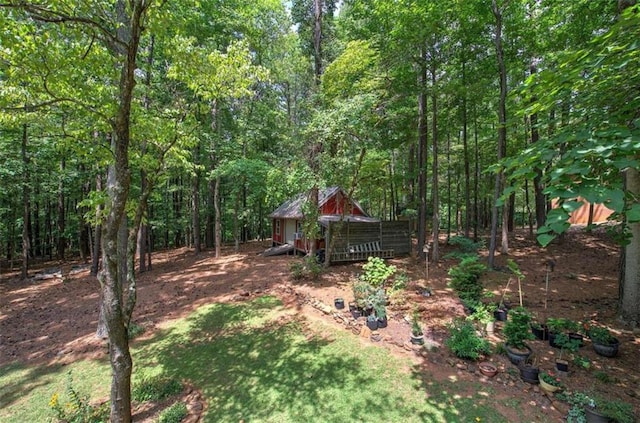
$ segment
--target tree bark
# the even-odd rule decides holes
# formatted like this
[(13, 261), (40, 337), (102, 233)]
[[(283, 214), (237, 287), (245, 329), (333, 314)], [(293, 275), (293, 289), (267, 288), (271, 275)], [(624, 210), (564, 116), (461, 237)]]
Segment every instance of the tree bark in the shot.
[(64, 157), (62, 157), (60, 163), (60, 169), (61, 173), (58, 185), (58, 204), (57, 229), (58, 233), (57, 244), (57, 256), (58, 260), (64, 260), (65, 253), (66, 237), (64, 236), (65, 228), (65, 205), (64, 184), (63, 180), (66, 166), (66, 161)]
[(438, 159), (438, 145), (439, 139), (437, 123), (437, 96), (436, 87), (437, 79), (435, 57), (435, 53), (432, 49), (431, 59), (432, 107), (432, 119), (431, 123), (432, 129), (432, 146), (433, 150), (432, 177), (432, 205), (433, 209), (432, 226), (433, 243), (431, 251), (432, 259), (433, 264), (439, 260), (439, 242), (440, 224), (439, 201), (439, 187), (438, 178), (439, 174)]
[(30, 244), (29, 230), (30, 210), (30, 185), (29, 158), (27, 153), (28, 133), (28, 127), (26, 123), (22, 127), (21, 152), (23, 168), (22, 199), (23, 212), (22, 243), (22, 256), (21, 279), (25, 280), (28, 276)]
[[(506, 71), (502, 41), (502, 16), (503, 10), (497, 6), (497, 0), (492, 0), (492, 10), (496, 21), (494, 42), (496, 49), (496, 54), (499, 73), (500, 97), (498, 112), (499, 125), (498, 128), (498, 139), (497, 158), (499, 162), (505, 156), (506, 150), (506, 137), (507, 133), (506, 122), (506, 98), (507, 94)], [(494, 195), (493, 199), (491, 223), (491, 233), (489, 249), (488, 263), (489, 267), (493, 268), (495, 264), (495, 252), (497, 241), (498, 217), (498, 201), (503, 185), (503, 173), (501, 170), (495, 177)], [(505, 201), (503, 208), (502, 240), (501, 253), (508, 254), (508, 233), (507, 229), (508, 206), (508, 202)]]
[[(624, 247), (624, 265), (621, 271), (621, 289), (619, 313), (621, 319), (633, 327), (640, 325), (640, 223), (633, 223), (627, 222), (631, 237), (629, 244)], [(630, 168), (625, 171), (625, 180), (626, 188), (637, 203), (640, 196), (640, 172), (636, 169)]]
[[(418, 196), (419, 202), (417, 232), (417, 256), (425, 258), (425, 254), (423, 251), (426, 242), (427, 200), (427, 177), (426, 173), (427, 163), (427, 146), (428, 138), (427, 133), (428, 129), (427, 120), (427, 96), (425, 88), (427, 79), (427, 71), (426, 66), (422, 63), (418, 76), (418, 87), (420, 91), (418, 95), (418, 158), (417, 162), (418, 170)], [(426, 52), (424, 48), (421, 53), (421, 57), (426, 61)]]
[(220, 189), (220, 183), (221, 181), (219, 176), (215, 177), (214, 190), (214, 199), (215, 221), (215, 257), (221, 257), (222, 230), (221, 224), (220, 201), (220, 197), (219, 193)]
[(316, 86), (320, 86), (321, 78), (323, 72), (322, 53), (322, 17), (324, 1), (322, 0), (313, 0), (314, 14), (314, 32), (313, 30), (314, 62), (315, 66), (314, 70)]

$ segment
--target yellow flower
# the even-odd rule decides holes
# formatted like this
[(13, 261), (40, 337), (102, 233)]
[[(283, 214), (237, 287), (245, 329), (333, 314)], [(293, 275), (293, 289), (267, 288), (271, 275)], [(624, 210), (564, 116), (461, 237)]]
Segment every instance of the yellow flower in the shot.
[(475, 420), (477, 422), (481, 422), (481, 418), (480, 417), (476, 417)]
[(57, 407), (58, 403), (58, 394), (56, 391), (52, 396), (49, 402), (49, 406), (52, 408), (53, 408)]

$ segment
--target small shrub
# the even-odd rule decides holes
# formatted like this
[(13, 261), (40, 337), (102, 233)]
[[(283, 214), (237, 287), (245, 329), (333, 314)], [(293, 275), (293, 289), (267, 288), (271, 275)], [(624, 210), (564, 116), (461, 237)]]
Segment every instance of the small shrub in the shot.
[(448, 273), (451, 278), (450, 285), (462, 300), (467, 301), (478, 301), (482, 296), (483, 289), (482, 285), (479, 281), (480, 276), (486, 271), (486, 266), (478, 262), (479, 256), (473, 256), (462, 260), (459, 264), (450, 268)]
[(307, 256), (302, 261), (298, 261), (294, 262), (289, 265), (289, 269), (292, 275), (293, 279), (298, 281), (305, 279), (317, 280), (320, 275), (321, 275), (323, 270), (322, 266), (315, 257)]
[(74, 387), (71, 372), (67, 372), (67, 380), (66, 393), (69, 399), (62, 405), (60, 401), (59, 395), (56, 391), (52, 396), (49, 402), (49, 406), (54, 412), (58, 422), (71, 423), (96, 423), (108, 420), (109, 412), (108, 404), (106, 403), (100, 406), (92, 406), (89, 402), (89, 395), (81, 395)]
[(475, 242), (467, 237), (461, 236), (454, 236), (449, 239), (448, 244), (450, 245), (457, 246), (461, 252), (466, 253), (477, 253), (480, 249), (484, 248), (484, 242), (482, 241)]
[(352, 288), (354, 299), (354, 301), (359, 308), (365, 308), (368, 304), (369, 297), (373, 294), (375, 290), (371, 284), (362, 280), (357, 280), (353, 282)]
[(525, 347), (525, 340), (535, 339), (530, 330), (531, 314), (523, 307), (517, 307), (509, 311), (509, 319), (505, 324), (503, 330), (503, 335), (505, 336), (507, 344), (512, 347), (521, 349)]
[(488, 341), (478, 335), (473, 324), (471, 322), (458, 319), (448, 326), (450, 333), (450, 337), (445, 343), (457, 357), (465, 359), (477, 360), (481, 355), (490, 353), (490, 345)]
[(360, 279), (370, 284), (376, 288), (382, 287), (387, 281), (396, 271), (396, 267), (392, 265), (387, 265), (384, 260), (378, 257), (368, 257), (368, 261), (363, 267), (364, 273), (360, 275)]
[(607, 372), (603, 371), (598, 371), (594, 373), (594, 377), (598, 380), (603, 383), (608, 384), (615, 382), (615, 378), (611, 376)]
[(182, 402), (176, 402), (171, 406), (161, 412), (157, 423), (178, 423), (182, 421), (186, 417), (188, 413), (186, 405)]
[(128, 328), (128, 337), (130, 340), (135, 338), (145, 332), (145, 328), (142, 326), (131, 322)]
[(150, 401), (158, 401), (179, 393), (182, 391), (182, 384), (175, 379), (162, 376), (156, 376), (152, 377), (143, 377), (139, 382), (134, 384), (132, 391), (132, 399), (139, 402)]

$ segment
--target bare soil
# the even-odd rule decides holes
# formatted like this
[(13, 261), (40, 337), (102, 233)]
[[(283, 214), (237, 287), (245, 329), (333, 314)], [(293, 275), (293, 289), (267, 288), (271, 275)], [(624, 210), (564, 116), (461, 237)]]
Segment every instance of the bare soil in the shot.
[[(410, 256), (388, 261), (409, 275), (410, 281), (404, 293), (393, 297), (389, 310), (389, 325), (372, 338), (364, 327), (363, 319), (353, 319), (347, 308), (338, 311), (333, 305), (335, 297), (343, 297), (347, 303), (352, 299), (351, 282), (361, 270), (362, 263), (333, 266), (317, 280), (293, 281), (288, 265), (301, 258), (290, 256), (264, 257), (259, 254), (270, 245), (267, 241), (243, 244), (238, 252), (226, 247), (219, 259), (209, 251), (196, 255), (186, 248), (155, 253), (153, 269), (138, 276), (138, 300), (133, 321), (145, 328), (145, 337), (151, 336), (155, 329), (174, 319), (185, 317), (200, 306), (208, 303), (244, 301), (265, 294), (277, 295), (287, 307), (297, 307), (308, 319), (320, 319), (362, 337), (363, 342), (375, 342), (396, 355), (411, 357), (416, 368), (424, 372), (426, 390), (429, 377), (461, 381), (459, 395), (472, 394), (479, 382), (493, 394), (487, 400), (512, 421), (564, 421), (568, 407), (546, 395), (539, 387), (521, 381), (516, 368), (502, 355), (494, 354), (486, 358), (498, 366), (499, 374), (492, 378), (481, 376), (476, 364), (456, 359), (443, 344), (448, 332), (445, 324), (465, 314), (463, 307), (449, 288), (447, 270), (458, 261), (449, 258), (430, 264), (426, 280), (426, 263)], [(511, 304), (519, 304), (518, 283), (506, 269), (506, 258), (515, 259), (525, 276), (522, 282), (523, 304), (539, 318), (562, 317), (609, 326), (622, 343), (616, 359), (597, 356), (588, 341), (578, 354), (591, 360), (591, 367), (586, 370), (573, 365), (564, 382), (568, 390), (593, 391), (631, 403), (640, 417), (640, 333), (622, 325), (616, 319), (619, 250), (603, 231), (589, 233), (574, 229), (558, 242), (543, 250), (522, 231), (510, 239), (510, 254), (496, 256), (501, 270), (489, 272), (483, 279), (486, 288), (495, 293), (498, 301), (510, 279), (506, 295)], [(39, 264), (32, 272), (55, 268), (62, 269), (62, 276), (43, 280), (19, 280), (17, 271), (3, 271), (0, 283), (0, 366), (16, 361), (36, 365), (106, 357), (104, 343), (95, 337), (98, 315), (99, 285), (83, 262)], [(428, 348), (416, 348), (409, 343), (409, 318), (414, 309), (418, 310), (424, 324)], [(552, 370), (558, 352), (544, 341), (530, 341), (542, 370)], [(191, 413), (190, 420), (195, 422), (206, 406), (194, 387), (185, 392)], [(147, 421), (161, 409), (161, 404), (138, 410), (136, 421)], [(549, 289), (545, 308), (546, 263), (550, 258), (556, 262), (555, 271), (549, 274)], [(501, 344), (499, 322), (491, 342)], [(441, 242), (442, 256), (453, 249)], [(432, 291), (432, 296), (422, 295), (427, 287)]]

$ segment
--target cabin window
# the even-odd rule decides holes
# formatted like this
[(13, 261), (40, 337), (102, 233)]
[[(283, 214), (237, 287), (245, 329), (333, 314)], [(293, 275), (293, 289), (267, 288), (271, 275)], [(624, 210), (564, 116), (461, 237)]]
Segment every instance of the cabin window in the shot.
[(276, 235), (280, 235), (280, 219), (276, 219), (275, 222), (275, 233)]

